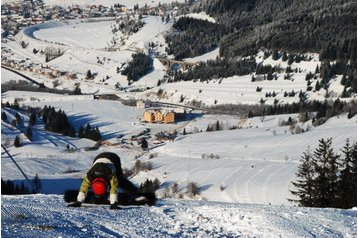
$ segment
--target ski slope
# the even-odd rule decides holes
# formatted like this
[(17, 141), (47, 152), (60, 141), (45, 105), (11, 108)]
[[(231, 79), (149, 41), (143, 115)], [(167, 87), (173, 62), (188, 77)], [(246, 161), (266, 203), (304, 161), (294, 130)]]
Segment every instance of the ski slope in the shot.
[(122, 207), (122, 210), (110, 210), (107, 206), (72, 208), (67, 208), (59, 195), (39, 195), (2, 196), (1, 213), (1, 236), (6, 237), (111, 237), (255, 237), (283, 237), (287, 238), (306, 237), (344, 237), (348, 238), (357, 236), (356, 210), (298, 208), (294, 207), (222, 203), (202, 201), (189, 201), (169, 199), (159, 201), (154, 207)]

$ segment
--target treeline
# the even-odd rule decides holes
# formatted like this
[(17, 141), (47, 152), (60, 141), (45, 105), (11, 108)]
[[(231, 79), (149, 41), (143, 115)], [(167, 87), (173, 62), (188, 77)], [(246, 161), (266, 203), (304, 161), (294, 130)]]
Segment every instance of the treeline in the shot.
[[(76, 137), (76, 131), (69, 121), (65, 112), (61, 110), (57, 111), (51, 106), (47, 107), (46, 104), (42, 111), (42, 118), (45, 125), (45, 129), (51, 131), (72, 137)], [(81, 125), (78, 132), (78, 138), (86, 138), (91, 140), (98, 141), (102, 139), (101, 134), (98, 127), (92, 128), (90, 124), (88, 123), (85, 128)]]
[(174, 81), (183, 81), (181, 80), (187, 81), (200, 79), (200, 81), (204, 81), (209, 80), (215, 78), (223, 78), (230, 77), (236, 75), (245, 75), (249, 74), (254, 71), (255, 71), (256, 67), (256, 62), (254, 58), (237, 60), (229, 60), (225, 58), (223, 59), (218, 58), (215, 60), (210, 60), (205, 63), (201, 62), (201, 63), (193, 68), (188, 70), (187, 72), (183, 72), (179, 71), (174, 75)]
[(128, 84), (129, 85), (135, 81), (139, 80), (139, 78), (145, 75), (151, 71), (153, 67), (153, 61), (150, 57), (143, 53), (135, 53), (137, 54), (132, 54), (132, 61), (130, 61), (121, 74), (127, 76)]
[(290, 104), (278, 105), (280, 104), (268, 105), (254, 106), (254, 109), (249, 110), (248, 117), (250, 118), (258, 116), (276, 115), (285, 114), (299, 113), (312, 112), (317, 112), (314, 119), (327, 119), (331, 117), (339, 115), (343, 113), (348, 113), (348, 118), (352, 118), (353, 116), (357, 114), (357, 105), (355, 101), (350, 102), (346, 102), (342, 101), (338, 98), (333, 102), (329, 102), (326, 100), (322, 102), (315, 100), (307, 102), (306, 101), (294, 102)]
[(25, 185), (22, 181), (20, 185), (16, 184), (12, 181), (11, 180), (7, 180), (6, 183), (2, 178), (1, 181), (1, 194), (4, 195), (9, 195), (28, 194), (32, 194), (40, 192), (42, 185), (42, 183), (38, 175), (37, 173), (32, 180), (31, 182), (32, 184), (32, 189), (30, 189), (26, 186)]
[(299, 198), (295, 199), (290, 199), (290, 201), (297, 202), (300, 206), (319, 207), (323, 207), (352, 208), (357, 206), (357, 143), (351, 145), (348, 138), (344, 147), (340, 149), (341, 154), (334, 152), (332, 146), (332, 138), (324, 139), (323, 138), (319, 140), (319, 146), (312, 152), (308, 150), (304, 152), (301, 158), (301, 163), (296, 174), (298, 179), (292, 183), (297, 189), (290, 192)]
[(2, 178), (1, 180), (1, 194), (4, 195), (8, 195), (25, 194), (29, 194), (33, 193), (25, 186), (23, 182), (21, 182), (21, 185), (13, 184), (15, 183), (9, 180), (5, 182)]
[(45, 130), (48, 130), (54, 132), (59, 133), (66, 136), (74, 137), (76, 136), (76, 132), (74, 128), (70, 123), (65, 112), (60, 109), (60, 110), (56, 111), (54, 107), (49, 106), (45, 105), (42, 111), (42, 119), (45, 125)]
[[(32, 128), (37, 122), (41, 116), (43, 121), (45, 130), (51, 131), (57, 133), (67, 136), (76, 137), (77, 132), (71, 124), (65, 112), (61, 110), (56, 111), (54, 107), (49, 106), (45, 105), (43, 109), (30, 107), (24, 108), (20, 108), (19, 104), (16, 99), (13, 104), (7, 103), (1, 106), (6, 107), (16, 110), (25, 110), (29, 115), (28, 127), (24, 133), (27, 138), (32, 141), (33, 136), (33, 132)], [(82, 124), (80, 128), (79, 127), (78, 136), (80, 138), (85, 138), (93, 140), (98, 141), (102, 139), (101, 133), (98, 127), (92, 128), (89, 122), (84, 128)], [(23, 125), (23, 118), (16, 111), (15, 115), (15, 119), (9, 121), (8, 117), (5, 111), (1, 113), (1, 120), (11, 124), (12, 126), (17, 127)], [(16, 136), (14, 142), (14, 147), (21, 147), (21, 140), (19, 136)]]
[(174, 55), (176, 60), (179, 60), (185, 58), (193, 57), (204, 54), (214, 49), (219, 46), (220, 39), (226, 32), (225, 27), (219, 24), (213, 23), (206, 20), (197, 19), (188, 17), (181, 17), (178, 21), (173, 24), (174, 31), (166, 35), (165, 39), (168, 45), (166, 52)]
[(96, 141), (100, 141), (102, 138), (101, 134), (98, 128), (99, 127), (92, 128), (90, 124), (88, 123), (85, 128), (82, 125), (79, 129), (78, 136), (80, 138), (85, 138)]
[(240, 115), (247, 115), (248, 118), (265, 116), (272, 115), (289, 114), (296, 113), (317, 112), (314, 118), (317, 119), (324, 120), (329, 118), (335, 116), (339, 115), (343, 113), (347, 113), (349, 119), (357, 114), (357, 106), (356, 101), (346, 102), (337, 99), (334, 101), (330, 101), (326, 100), (323, 102), (315, 100), (307, 102), (308, 101), (302, 101), (290, 103), (282, 104), (267, 105), (263, 104), (259, 105), (242, 105), (230, 104), (214, 105), (206, 108), (208, 112), (217, 113), (230, 113)]

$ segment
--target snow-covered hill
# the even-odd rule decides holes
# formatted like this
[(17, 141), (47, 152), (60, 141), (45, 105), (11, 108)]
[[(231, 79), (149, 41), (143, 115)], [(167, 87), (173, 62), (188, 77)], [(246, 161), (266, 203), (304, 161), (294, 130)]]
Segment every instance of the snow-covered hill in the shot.
[(105, 206), (93, 207), (67, 208), (62, 200), (61, 196), (38, 194), (40, 195), (2, 196), (1, 215), (1, 237), (147, 237), (282, 237), (286, 238), (309, 237), (319, 237), (324, 238), (339, 237), (352, 238), (357, 236), (356, 210), (324, 209), (300, 208), (281, 206), (274, 206), (239, 204), (198, 201), (168, 200), (159, 200), (155, 207), (125, 207), (121, 210), (110, 210)]
[[(132, 168), (137, 157), (143, 162), (152, 162), (154, 170), (141, 173), (130, 179), (139, 185), (146, 179), (159, 179), (163, 185), (158, 192), (159, 197), (174, 183), (178, 183), (180, 192), (185, 193), (188, 182), (197, 182), (201, 189), (201, 198), (217, 201), (287, 205), (291, 205), (287, 199), (292, 197), (289, 191), (293, 189), (291, 182), (296, 180), (295, 172), (304, 151), (317, 148), (319, 139), (332, 137), (334, 150), (338, 153), (348, 137), (352, 143), (357, 140), (356, 127), (356, 116), (350, 119), (345, 114), (332, 118), (319, 127), (313, 127), (311, 121), (299, 124), (306, 132), (299, 134), (292, 134), (289, 126), (281, 126), (280, 123), (291, 117), (298, 122), (298, 115), (294, 114), (245, 119), (236, 116), (220, 115), (206, 115), (199, 112), (193, 112), (193, 119), (172, 124), (146, 124), (140, 123), (144, 110), (126, 106), (117, 101), (95, 100), (89, 96), (67, 96), (43, 93), (32, 93), (16, 91), (10, 91), (2, 94), (2, 101), (12, 103), (16, 97), (20, 104), (42, 108), (47, 105), (64, 111), (76, 129), (89, 123), (93, 126), (98, 126), (104, 139), (118, 144), (117, 136), (122, 135), (127, 139), (147, 128), (151, 128), (149, 143), (150, 151), (143, 153), (138, 144), (130, 145), (122, 144), (102, 147), (97, 151), (86, 151), (85, 148), (94, 145), (94, 141), (66, 137), (44, 131), (41, 120), (33, 129), (34, 138), (31, 142), (21, 133), (24, 143), (22, 147), (16, 148), (10, 145), (9, 152), (14, 155), (18, 163), (30, 178), (39, 173), (43, 182), (43, 193), (61, 193), (66, 189), (77, 188), (95, 155), (103, 151), (113, 151), (119, 155), (125, 168)], [(7, 114), (8, 120), (2, 122), (2, 143), (11, 144), (20, 131), (12, 126), (10, 122), (15, 116), (16, 110), (5, 108), (1, 110)], [(9, 158), (5, 155), (2, 160), (2, 179), (22, 181), (23, 177)], [(181, 132), (185, 129), (190, 134), (180, 135), (172, 142), (166, 142), (159, 146), (155, 144), (154, 134), (161, 131), (177, 131)], [(218, 119), (226, 130), (212, 132), (206, 132), (207, 125), (216, 123)], [(20, 115), (25, 119), (21, 130), (24, 134), (29, 119), (25, 113)], [(78, 150), (72, 152), (65, 151), (67, 143)], [(232, 126), (242, 127), (242, 129), (228, 130)], [(211, 154), (220, 159), (210, 159)]]
[[(120, 101), (95, 100), (93, 94), (114, 94), (124, 99), (147, 99), (178, 104), (189, 104), (195, 101), (208, 106), (224, 104), (243, 104), (256, 105), (264, 98), (266, 104), (299, 102), (298, 91), (306, 92), (307, 87), (306, 74), (313, 72), (321, 63), (317, 54), (306, 54), (311, 60), (292, 63), (290, 79), (286, 80), (284, 70), (276, 75), (276, 80), (251, 80), (256, 74), (215, 79), (205, 82), (157, 83), (167, 74), (167, 68), (155, 55), (174, 57), (166, 54), (164, 36), (173, 24), (173, 19), (164, 23), (159, 16), (141, 16), (144, 26), (134, 33), (125, 37), (110, 50), (106, 49), (114, 38), (111, 30), (115, 20), (97, 18), (95, 22), (78, 21), (48, 22), (31, 26), (18, 33), (13, 39), (2, 41), (2, 59), (17, 65), (18, 71), (51, 88), (72, 90), (78, 86), (85, 95), (70, 95), (17, 91), (2, 92), (2, 103), (17, 101), (22, 106), (39, 107), (50, 106), (63, 110), (76, 130), (89, 123), (94, 127), (98, 127), (107, 144), (100, 146), (98, 150), (91, 150), (94, 141), (69, 137), (46, 131), (40, 117), (33, 128), (32, 142), (25, 135), (29, 122), (29, 112), (2, 107), (1, 111), (9, 119), (1, 121), (1, 141), (27, 176), (31, 179), (38, 175), (41, 182), (41, 195), (1, 196), (1, 235), (5, 237), (351, 237), (357, 237), (357, 210), (296, 208), (289, 201), (300, 158), (303, 152), (317, 148), (319, 139), (333, 137), (333, 150), (338, 154), (348, 138), (352, 144), (357, 141), (357, 115), (349, 119), (346, 113), (331, 118), (321, 126), (314, 126), (311, 119), (305, 123), (297, 122), (301, 133), (293, 133), (292, 127), (282, 124), (290, 118), (298, 122), (299, 114), (291, 114), (249, 118), (245, 115), (206, 114), (198, 110), (188, 111), (187, 120), (180, 120), (172, 124), (148, 124), (141, 122), (144, 110), (123, 105)], [(120, 155), (123, 168), (131, 169), (137, 160), (151, 163), (153, 168), (134, 175), (129, 179), (138, 186), (147, 179), (159, 179), (161, 185), (157, 192), (158, 204), (153, 207), (127, 207), (119, 211), (113, 211), (105, 207), (67, 208), (60, 195), (67, 189), (78, 189), (95, 156), (106, 150)], [(153, 58), (153, 70), (129, 86), (126, 77), (119, 72), (131, 59), (134, 52), (150, 53)], [(331, 80), (329, 90), (307, 91), (307, 100), (328, 100), (330, 104), (341, 95), (343, 88), (340, 82), (343, 75), (337, 75)], [(1, 163), (1, 179), (29, 185), (13, 161), (2, 150)], [(45, 5), (100, 4), (110, 6), (119, 1), (107, 0), (66, 1), (44, 0)], [(286, 69), (287, 62), (264, 57), (264, 51), (256, 55), (256, 63)], [(151, 129), (148, 138), (149, 150), (143, 151), (138, 143), (129, 139), (147, 128)], [(159, 143), (153, 138), (157, 132), (180, 132), (176, 140)], [(200, 56), (183, 60), (193, 63), (216, 59), (219, 55), (219, 48)], [(22, 80), (21, 76), (1, 68), (1, 84)], [(51, 47), (61, 50), (64, 54), (47, 62), (41, 51)], [(132, 8), (135, 4), (157, 6), (160, 1), (138, 0), (132, 1), (126, 0), (120, 3)], [(185, 195), (189, 181), (198, 184), (200, 194), (194, 197)], [(172, 196), (180, 199), (168, 198), (167, 190), (174, 184), (178, 184), (178, 194)], [(224, 130), (211, 132), (205, 132), (208, 126), (219, 122)], [(200, 12), (189, 16), (215, 22), (214, 18)], [(23, 120), (15, 128), (13, 121), (17, 112)], [(15, 136), (20, 136), (22, 147), (13, 147)], [(45, 76), (50, 71), (62, 72), (56, 78)], [(94, 79), (85, 79), (88, 69), (94, 74)], [(297, 94), (293, 97), (286, 97), (284, 93), (294, 90)], [(312, 78), (310, 84), (315, 85), (320, 78)], [(266, 93), (278, 94), (274, 97), (265, 97)], [(173, 0), (163, 0), (159, 3), (169, 3)], [(28, 47), (20, 46), (23, 40)], [(132, 15), (133, 19), (138, 19), (139, 15)], [(340, 100), (357, 99), (353, 97)], [(15, 0), (4, 0), (3, 3)]]

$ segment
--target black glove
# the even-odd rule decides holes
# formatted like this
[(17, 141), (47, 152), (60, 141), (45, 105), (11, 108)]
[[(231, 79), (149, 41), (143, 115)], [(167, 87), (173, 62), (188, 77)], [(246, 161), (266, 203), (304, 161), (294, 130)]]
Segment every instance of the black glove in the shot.
[(77, 202), (79, 201), (75, 202), (74, 202), (67, 205), (69, 207), (80, 207), (82, 203), (83, 202)]
[(111, 210), (120, 210), (121, 208), (115, 203), (113, 204), (111, 204), (110, 207)]

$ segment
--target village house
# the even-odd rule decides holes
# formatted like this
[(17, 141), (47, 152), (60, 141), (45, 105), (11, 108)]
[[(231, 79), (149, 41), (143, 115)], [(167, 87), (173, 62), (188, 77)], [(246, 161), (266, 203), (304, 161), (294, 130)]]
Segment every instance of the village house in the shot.
[(162, 122), (167, 123), (173, 123), (175, 120), (175, 115), (173, 111), (168, 111), (170, 110), (166, 111), (162, 114)]
[(168, 110), (152, 109), (150, 110), (146, 110), (144, 113), (144, 121), (151, 123), (156, 123), (154, 122), (161, 123), (174, 123), (175, 119), (175, 115), (173, 111)]
[(150, 101), (146, 100), (146, 101), (141, 100), (137, 100), (136, 103), (136, 108), (139, 109), (144, 109), (148, 107), (150, 107), (151, 104)]
[(155, 115), (155, 121), (157, 122), (161, 122), (163, 118), (163, 115), (161, 111), (159, 110), (155, 110), (154, 117)]
[(144, 113), (144, 120), (147, 122), (152, 123), (156, 120), (155, 119), (154, 111), (150, 110), (146, 110)]

